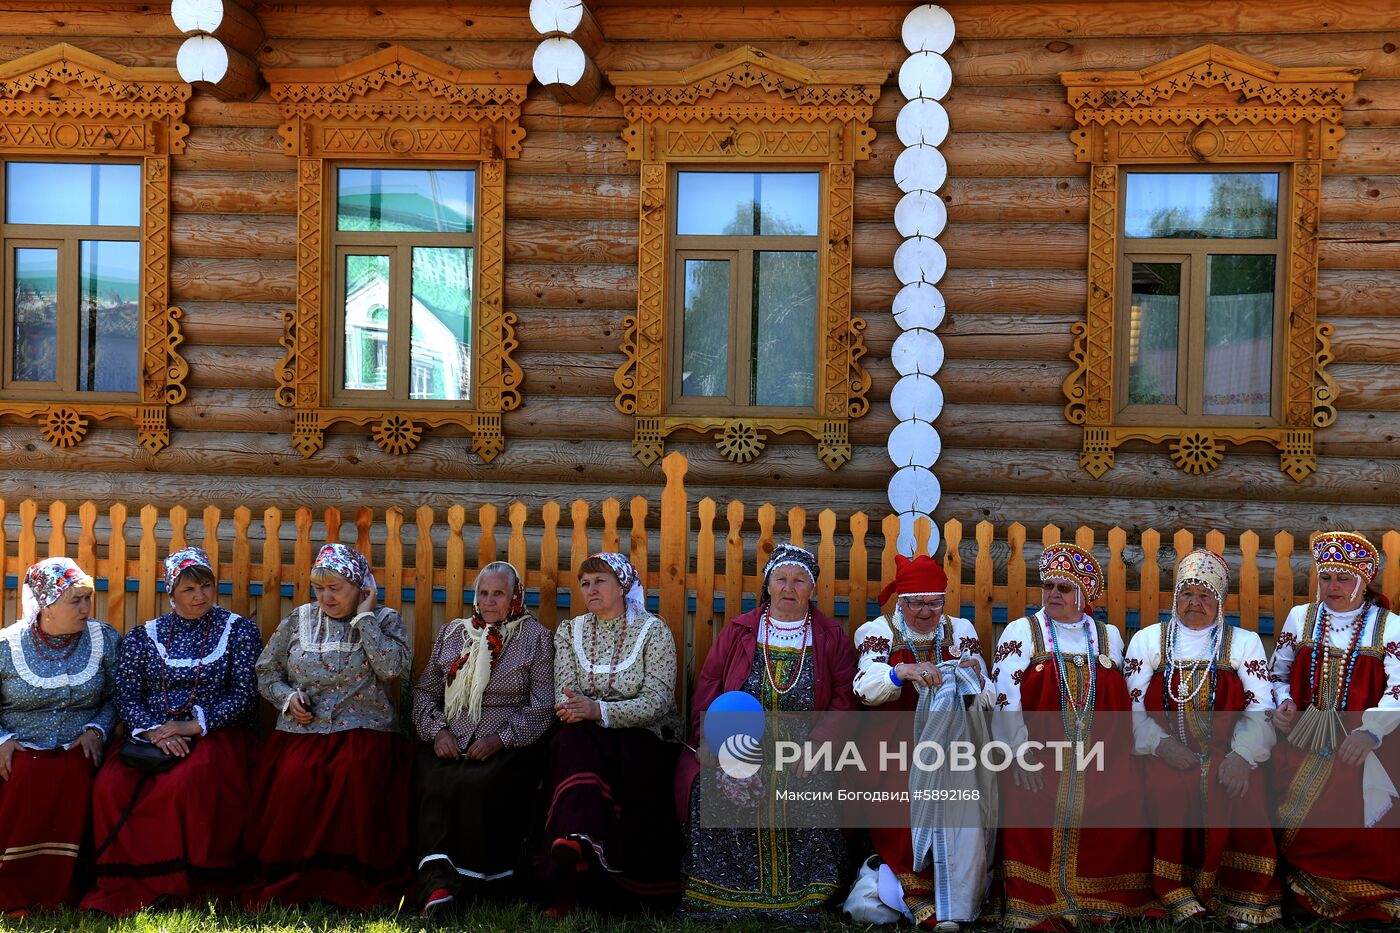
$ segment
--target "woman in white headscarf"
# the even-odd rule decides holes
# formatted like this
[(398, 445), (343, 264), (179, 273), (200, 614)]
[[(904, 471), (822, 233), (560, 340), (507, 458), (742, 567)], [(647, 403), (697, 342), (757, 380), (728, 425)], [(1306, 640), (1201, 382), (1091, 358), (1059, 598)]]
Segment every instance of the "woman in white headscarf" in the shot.
[(1153, 817), (1153, 888), (1157, 897), (1174, 922), (1212, 913), (1236, 923), (1263, 924), (1279, 920), (1281, 892), (1275, 873), (1278, 853), (1269, 821), (1265, 782), (1254, 770), (1269, 758), (1275, 735), (1265, 713), (1274, 707), (1263, 645), (1256, 633), (1225, 624), (1223, 609), (1229, 586), (1229, 568), (1221, 556), (1202, 548), (1183, 556), (1177, 567), (1171, 620), (1144, 627), (1134, 636), (1126, 652), (1124, 671), (1134, 714), (1135, 753), (1146, 758), (1146, 782), (1149, 812)]
[(420, 741), (414, 773), (414, 795), (417, 805), (417, 886), (426, 913), (443, 909), (474, 883), (478, 890), (494, 890), (485, 884), (514, 878), (525, 833), (544, 765), (542, 739), (554, 721), (554, 636), (526, 610), (521, 576), (510, 563), (499, 561), (484, 566), (475, 580), (472, 616), (444, 624), (414, 688), (413, 722)]
[(580, 564), (580, 581), (588, 611), (559, 625), (555, 633), (555, 710), (563, 725), (550, 742), (549, 800), (539, 871), (552, 896), (550, 916), (567, 915), (581, 894), (602, 902), (666, 901), (677, 894), (678, 847), (669, 794), (679, 723), (675, 700), (676, 644), (667, 623), (647, 611), (640, 575), (624, 555), (600, 552)]

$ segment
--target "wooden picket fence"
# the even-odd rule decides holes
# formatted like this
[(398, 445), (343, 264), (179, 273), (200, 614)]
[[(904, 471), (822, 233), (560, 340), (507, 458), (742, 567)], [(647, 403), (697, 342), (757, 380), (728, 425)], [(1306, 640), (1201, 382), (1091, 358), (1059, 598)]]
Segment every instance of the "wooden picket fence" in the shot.
[[(774, 506), (689, 499), (685, 487), (687, 458), (675, 452), (665, 458), (659, 510), (644, 496), (624, 503), (548, 502), (533, 517), (525, 505), (435, 508), (358, 510), (352, 518), (331, 507), (318, 516), (305, 506), (288, 514), (277, 508), (233, 510), (112, 506), (103, 514), (90, 502), (76, 507), (53, 501), (44, 513), (33, 500), (0, 504), (0, 594), (6, 619), (16, 619), (19, 580), (34, 559), (71, 553), (98, 581), (97, 614), (122, 630), (165, 611), (159, 563), (169, 551), (195, 542), (202, 545), (216, 561), (224, 606), (256, 617), (266, 636), (290, 608), (309, 599), (309, 572), (316, 550), (326, 541), (353, 541), (372, 561), (386, 604), (402, 611), (418, 659), (426, 658), (439, 625), (470, 611), (470, 590), (479, 567), (501, 557), (522, 569), (540, 621), (550, 627), (582, 604), (576, 568), (597, 550), (623, 550), (642, 569), (657, 612), (672, 626), (692, 680), (724, 619), (754, 603), (762, 569), (777, 540), (788, 540), (816, 551), (822, 570), (815, 595), (820, 610), (843, 619), (852, 631), (873, 613), (881, 582), (893, 576), (899, 526), (897, 517), (885, 514), (872, 529), (869, 515), (857, 512), (841, 523), (830, 509), (817, 513), (813, 531), (806, 510), (793, 508), (782, 523)], [(999, 623), (1019, 617), (1038, 600), (1035, 564), (1041, 546), (1061, 540), (1063, 529), (1047, 524), (1035, 537), (1020, 523), (1000, 529), (985, 521), (970, 528), (952, 519), (941, 528), (951, 606), (973, 619), (988, 651)], [(1156, 620), (1170, 609), (1172, 571), (1177, 558), (1198, 544), (1189, 530), (1167, 535), (1150, 529), (1134, 535), (1115, 527), (1101, 537), (1086, 525), (1072, 531), (1072, 540), (1103, 558), (1108, 583), (1100, 606), (1119, 629)], [(1314, 587), (1305, 541), (1283, 532), (1266, 543), (1250, 531), (1231, 541), (1212, 531), (1199, 543), (1229, 556), (1238, 569), (1226, 611), (1248, 629), (1259, 630), (1261, 621), (1280, 619)], [(1389, 530), (1379, 540), (1387, 558), (1381, 588), (1400, 605), (1400, 532)], [(931, 528), (925, 521), (916, 528), (917, 550), (926, 553)]]

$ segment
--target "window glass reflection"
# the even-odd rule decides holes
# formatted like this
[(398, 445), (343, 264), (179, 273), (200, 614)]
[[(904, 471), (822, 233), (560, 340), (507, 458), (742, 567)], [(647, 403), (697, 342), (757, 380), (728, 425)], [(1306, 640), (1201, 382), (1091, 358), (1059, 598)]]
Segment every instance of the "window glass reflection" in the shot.
[(731, 298), (731, 263), (726, 260), (685, 260), (684, 320), (682, 354), (681, 394), (685, 396), (720, 397), (728, 395), (729, 334)]
[(1176, 405), (1178, 401), (1178, 369), (1182, 266), (1177, 263), (1147, 263), (1133, 262), (1132, 267), (1132, 288), (1129, 314), (1128, 405)]
[(474, 171), (429, 169), (356, 169), (338, 168), (337, 229), (343, 231), (467, 233), (473, 232)]
[(1163, 173), (1129, 172), (1126, 179), (1125, 218), (1125, 235), (1130, 238), (1199, 238), (1270, 239), (1276, 236), (1280, 176), (1276, 173), (1217, 172), (1213, 173)]
[(344, 329), (345, 337), (344, 388), (351, 390), (386, 390), (388, 386), (389, 350), (390, 258), (382, 255), (349, 255), (344, 258)]
[(470, 317), (473, 250), (465, 248), (414, 248), (413, 253), (410, 381), (409, 395), (414, 399), (459, 400), (468, 398), (470, 393)]
[(101, 164), (68, 163), (11, 162), (6, 165), (5, 214), (7, 223), (22, 224), (127, 226), (140, 226), (141, 170), (140, 165), (107, 163)]
[(78, 361), (77, 388), (81, 391), (110, 392), (133, 392), (137, 391), (139, 310), (140, 304), (140, 243), (133, 241), (81, 241), (79, 254), (78, 325)]

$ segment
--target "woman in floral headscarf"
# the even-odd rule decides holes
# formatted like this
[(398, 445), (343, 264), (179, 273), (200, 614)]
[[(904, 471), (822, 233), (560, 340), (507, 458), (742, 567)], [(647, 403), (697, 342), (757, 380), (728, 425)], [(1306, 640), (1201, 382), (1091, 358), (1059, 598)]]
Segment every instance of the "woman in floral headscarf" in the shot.
[(1388, 738), (1400, 723), (1400, 616), (1388, 611), (1384, 597), (1372, 589), (1382, 567), (1378, 549), (1359, 533), (1334, 531), (1318, 534), (1311, 543), (1317, 574), (1317, 601), (1293, 608), (1276, 639), (1272, 676), (1278, 708), (1274, 723), (1288, 738), (1276, 745), (1272, 771), (1286, 883), (1306, 911), (1336, 921), (1368, 920), (1392, 922), (1400, 918), (1400, 807), (1395, 806), (1395, 780), (1400, 778), (1400, 738)]
[(520, 573), (507, 561), (488, 563), (476, 576), (472, 617), (444, 624), (414, 689), (413, 721), (420, 741), (414, 773), (414, 797), (417, 803), (418, 891), (427, 912), (445, 908), (469, 884), (486, 891), (489, 883), (514, 878), (525, 832), (543, 770), (545, 745), (540, 741), (554, 721), (554, 635), (528, 613)]
[(142, 774), (113, 754), (104, 766), (94, 787), (94, 839), (108, 844), (96, 862), (97, 886), (82, 899), (81, 907), (118, 915), (133, 913), (161, 898), (194, 904), (211, 895), (232, 893), (239, 859), (238, 838), (246, 821), (257, 696), (254, 666), (261, 644), (261, 634), (253, 622), (216, 605), (216, 578), (207, 553), (194, 546), (172, 553), (164, 563), (164, 581), (172, 611), (128, 632), (122, 639), (117, 677), (117, 708), (135, 743), (146, 743), (179, 760), (171, 769), (154, 776)]
[[(1102, 591), (1103, 577), (1097, 560), (1087, 551), (1069, 543), (1046, 546), (1039, 564), (1042, 592), (1042, 609), (1006, 626), (993, 658), (997, 708), (1004, 711), (993, 723), (993, 733), (1019, 754), (1010, 782), (1003, 782), (1002, 864), (1005, 884), (1004, 924), (1020, 929), (1058, 929), (1065, 925), (1107, 923), (1155, 908), (1150, 880), (1151, 846), (1144, 814), (1139, 770), (1132, 756), (1131, 707), (1123, 672), (1124, 644), (1118, 629), (1092, 618), (1091, 607)], [(1102, 769), (1076, 766), (1078, 751), (1066, 751), (1062, 759), (1048, 750), (1065, 744), (1086, 751), (1102, 746)]]
[(668, 791), (675, 761), (674, 740), (680, 723), (675, 705), (676, 645), (667, 623), (646, 611), (644, 590), (638, 572), (623, 554), (599, 553), (581, 563), (579, 581), (587, 607), (586, 613), (560, 623), (555, 633), (555, 710), (564, 725), (551, 740), (547, 813), (539, 871), (552, 896), (551, 916), (567, 915), (580, 893), (602, 901), (661, 902), (676, 895), (677, 842)]
[[(834, 812), (824, 828), (787, 828), (777, 790), (810, 786), (790, 772), (763, 768), (744, 783), (718, 767), (717, 749), (711, 749), (702, 734), (706, 712), (720, 694), (739, 690), (753, 695), (767, 712), (810, 712), (857, 709), (852, 685), (858, 667), (853, 644), (840, 624), (817, 610), (811, 602), (820, 568), (813, 554), (795, 545), (779, 544), (766, 564), (759, 606), (728, 621), (703, 665), (692, 703), (692, 739), (699, 753), (684, 752), (676, 778), (677, 815), (686, 820), (685, 886), (682, 910), (687, 914), (713, 919), (764, 917), (783, 922), (814, 923), (845, 881), (847, 852)], [(706, 824), (703, 814), (721, 797), (752, 808), (755, 829), (736, 829)], [(824, 736), (821, 724), (805, 734), (806, 724), (796, 720), (782, 737), (788, 740), (820, 742)]]
[(116, 721), (114, 694), (118, 636), (113, 628), (91, 617), (94, 581), (70, 559), (56, 556), (32, 565), (24, 577), (23, 619), (0, 632), (0, 750), (0, 910), (10, 915), (31, 908), (55, 909), (72, 898), (74, 872), (89, 825), (92, 784)]
[(1280, 919), (1281, 890), (1276, 878), (1277, 849), (1269, 821), (1266, 786), (1254, 770), (1269, 758), (1275, 734), (1265, 715), (1274, 707), (1263, 645), (1256, 633), (1225, 624), (1223, 610), (1229, 587), (1229, 568), (1221, 556), (1200, 548), (1185, 555), (1177, 565), (1171, 620), (1139, 629), (1127, 649), (1124, 670), (1134, 713), (1135, 752), (1144, 757), (1149, 809), (1153, 817), (1153, 888), (1172, 920), (1179, 921), (1211, 913), (1239, 924), (1266, 924)]
[(257, 662), (259, 691), (278, 711), (276, 730), (267, 743), (254, 778), (254, 806), (244, 842), (260, 877), (247, 893), (246, 905), (257, 908), (273, 900), (290, 905), (318, 899), (355, 910), (399, 903), (409, 882), (407, 808), (412, 751), (397, 732), (399, 720), (388, 682), (409, 672), (410, 655), (398, 613), (376, 605), (376, 585), (365, 558), (351, 546), (335, 543), (321, 548), (310, 572), (315, 601), (298, 607), (282, 621)]

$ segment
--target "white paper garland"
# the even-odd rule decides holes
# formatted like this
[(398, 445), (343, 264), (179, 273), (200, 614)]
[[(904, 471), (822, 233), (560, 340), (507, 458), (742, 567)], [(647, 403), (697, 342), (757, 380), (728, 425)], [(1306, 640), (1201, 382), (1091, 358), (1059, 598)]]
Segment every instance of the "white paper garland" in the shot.
[[(903, 287), (893, 302), (892, 312), (902, 332), (891, 353), (892, 363), (901, 377), (891, 392), (891, 408), (899, 422), (887, 440), (887, 450), (896, 471), (888, 486), (889, 503), (900, 518), (899, 552), (912, 556), (916, 546), (914, 526), (918, 517), (930, 518), (941, 498), (941, 485), (931, 469), (941, 453), (941, 439), (933, 423), (943, 409), (943, 393), (935, 377), (944, 360), (944, 348), (934, 331), (943, 320), (947, 308), (936, 285), (947, 270), (946, 254), (935, 239), (946, 229), (947, 209), (937, 192), (947, 180), (948, 165), (938, 148), (948, 136), (949, 120), (941, 101), (952, 85), (952, 71), (944, 56), (956, 36), (952, 15), (936, 4), (924, 4), (909, 13), (902, 24), (902, 40), (909, 54), (899, 70), (899, 87), (907, 101), (897, 116), (896, 132), (905, 148), (896, 159), (892, 177), (904, 195), (896, 207), (894, 221), (903, 241), (894, 254), (894, 270)], [(928, 551), (935, 554), (941, 541), (938, 527), (933, 525)]]

